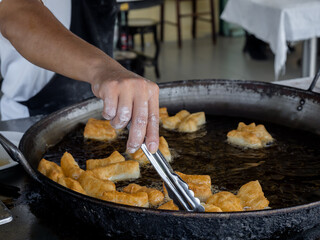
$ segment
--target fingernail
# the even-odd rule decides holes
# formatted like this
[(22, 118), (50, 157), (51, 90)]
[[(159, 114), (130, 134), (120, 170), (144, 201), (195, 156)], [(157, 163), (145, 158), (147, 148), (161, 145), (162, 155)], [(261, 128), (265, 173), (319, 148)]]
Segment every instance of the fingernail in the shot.
[(131, 153), (131, 154), (136, 152), (138, 149), (136, 148), (127, 148), (127, 152)]
[(111, 116), (105, 113), (102, 114), (105, 119), (107, 120), (111, 120), (112, 119)]
[(157, 150), (157, 144), (154, 142), (152, 142), (148, 144), (148, 148), (151, 153), (155, 153)]

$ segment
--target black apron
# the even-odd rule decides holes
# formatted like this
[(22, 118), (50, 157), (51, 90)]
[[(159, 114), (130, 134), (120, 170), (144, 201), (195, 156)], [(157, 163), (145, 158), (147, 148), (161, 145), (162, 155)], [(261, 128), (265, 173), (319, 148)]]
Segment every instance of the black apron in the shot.
[[(72, 0), (72, 13), (70, 30), (77, 35), (86, 41), (94, 45), (112, 57), (113, 47), (114, 28), (117, 11), (116, 0)], [(37, 94), (27, 101), (21, 103), (29, 108), (30, 116), (41, 115), (46, 115), (69, 105), (80, 102), (93, 96), (91, 89), (91, 85), (89, 83), (77, 81), (66, 77), (59, 74), (55, 74), (46, 86)]]

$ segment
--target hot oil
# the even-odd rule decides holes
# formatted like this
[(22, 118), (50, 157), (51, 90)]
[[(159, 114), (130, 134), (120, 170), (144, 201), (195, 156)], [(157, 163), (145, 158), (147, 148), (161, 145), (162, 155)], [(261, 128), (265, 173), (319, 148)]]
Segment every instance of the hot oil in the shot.
[[(169, 145), (173, 158), (172, 166), (174, 170), (189, 174), (207, 174), (211, 176), (213, 193), (224, 190), (236, 193), (242, 185), (250, 181), (259, 180), (272, 208), (279, 208), (304, 204), (320, 200), (320, 136), (310, 133), (273, 124), (256, 121), (256, 124), (264, 124), (267, 130), (276, 140), (272, 146), (262, 149), (255, 150), (251, 149), (242, 149), (229, 145), (226, 141), (226, 136), (229, 131), (237, 128), (238, 123), (242, 121), (248, 124), (255, 121), (228, 117), (207, 116), (207, 124), (195, 133), (184, 134), (160, 129), (160, 135), (165, 137)], [(59, 164), (62, 154), (66, 151), (70, 152), (78, 162), (81, 168), (85, 169), (85, 160), (95, 158), (103, 158), (109, 156), (113, 151), (117, 150), (129, 159), (125, 152), (127, 131), (123, 132), (116, 141), (102, 142), (83, 139), (84, 124), (80, 126), (71, 132), (58, 144), (48, 150), (44, 157)], [(118, 190), (132, 182), (142, 185), (162, 189), (162, 182), (156, 172), (150, 165), (141, 166), (141, 176), (138, 180), (120, 182), (116, 183)]]

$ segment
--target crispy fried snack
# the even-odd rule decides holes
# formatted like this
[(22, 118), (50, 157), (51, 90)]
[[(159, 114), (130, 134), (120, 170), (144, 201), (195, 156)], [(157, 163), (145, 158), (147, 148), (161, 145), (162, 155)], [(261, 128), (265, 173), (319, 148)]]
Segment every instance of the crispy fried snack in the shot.
[(124, 192), (129, 193), (146, 192), (148, 195), (149, 204), (152, 206), (156, 206), (163, 202), (164, 198), (164, 196), (162, 192), (153, 188), (148, 188), (144, 186), (141, 186), (137, 184), (131, 183), (133, 184), (130, 184), (123, 189)]
[(209, 197), (212, 196), (211, 188), (204, 184), (199, 184), (187, 183), (190, 189), (194, 192), (194, 196), (198, 198), (202, 202), (206, 202)]
[(111, 181), (107, 180), (102, 180), (95, 177), (87, 171), (84, 171), (80, 176), (78, 180), (81, 185), (88, 195), (94, 197), (99, 198), (102, 196), (103, 192), (114, 191), (116, 190), (115, 184)]
[(174, 204), (173, 200), (171, 200), (165, 203), (159, 207), (158, 208), (158, 209), (167, 210), (177, 211), (179, 210), (178, 206)]
[(176, 172), (181, 178), (183, 180), (188, 183), (199, 184), (203, 184), (209, 186), (207, 187), (211, 187), (211, 177), (208, 175), (190, 175), (184, 174), (180, 172)]
[[(172, 160), (171, 155), (168, 144), (164, 137), (162, 135), (159, 139), (159, 149), (162, 154), (166, 159), (169, 163)], [(143, 152), (141, 148), (139, 148), (135, 153), (131, 154), (129, 154), (131, 158), (137, 161), (141, 164), (145, 164), (149, 163), (149, 161)]]
[(272, 143), (274, 140), (270, 134), (267, 131), (264, 126), (264, 125), (259, 124), (261, 125), (256, 126), (255, 122), (248, 125), (247, 125), (242, 122), (239, 122), (237, 130), (233, 130), (229, 132), (228, 132), (227, 136), (228, 138), (228, 142), (233, 145), (239, 146), (245, 148), (251, 148), (256, 149), (260, 148), (265, 147), (270, 143)]
[(198, 130), (200, 126), (206, 123), (205, 113), (203, 112), (199, 112), (191, 114), (181, 121), (181, 122), (178, 127), (178, 131), (181, 132), (194, 132)]
[(131, 194), (122, 192), (112, 191), (110, 192), (104, 192), (101, 198), (103, 200), (112, 202), (122, 204), (140, 207), (149, 207), (148, 196), (148, 194), (144, 192), (133, 193)]
[(169, 117), (162, 119), (162, 126), (166, 129), (172, 130), (177, 129), (182, 120), (189, 116), (190, 114), (189, 112), (185, 110), (182, 110), (175, 115), (176, 116)]
[(43, 158), (39, 163), (38, 168), (39, 172), (46, 176), (52, 180), (60, 184), (61, 185), (66, 186), (66, 184), (64, 180), (65, 177), (62, 170), (60, 166), (59, 166), (55, 163), (47, 160)]
[(195, 197), (199, 198), (201, 202), (205, 202), (212, 194), (211, 189), (211, 177), (208, 175), (190, 175), (184, 174), (180, 172), (176, 172), (181, 178), (183, 180), (187, 183), (190, 189), (194, 192), (195, 196)]
[(70, 153), (66, 152), (65, 152), (61, 159), (61, 167), (63, 172), (66, 177), (70, 177), (76, 180), (78, 179), (80, 175), (84, 170), (81, 169)]
[(159, 119), (161, 123), (163, 119), (169, 117), (167, 110), (167, 108), (165, 107), (163, 107), (159, 109)]
[[(200, 200), (202, 202), (206, 202), (212, 195), (211, 188), (204, 184), (197, 184), (189, 183), (187, 182), (188, 185), (190, 189), (194, 192), (194, 196)], [(168, 190), (167, 192), (164, 182), (163, 184), (163, 188), (164, 194), (166, 199), (170, 199), (169, 195), (168, 194)]]
[(218, 207), (224, 212), (243, 211), (243, 207), (239, 198), (238, 198), (233, 194), (229, 192), (223, 191), (212, 195), (207, 201), (206, 204), (212, 204)]
[(96, 168), (91, 170), (87, 170), (87, 172), (92, 172), (94, 176), (100, 179), (105, 180), (116, 181), (139, 178), (140, 174), (140, 170), (138, 161), (129, 160), (127, 161), (110, 164), (104, 167)]
[(86, 161), (86, 169), (89, 170), (99, 167), (103, 167), (113, 163), (125, 161), (125, 159), (118, 151), (114, 151), (109, 157), (101, 159), (90, 159)]
[(87, 195), (87, 194), (78, 181), (74, 180), (74, 179), (67, 177), (65, 179), (64, 177), (65, 184), (66, 182), (66, 187), (74, 191), (78, 192), (82, 194)]
[(84, 130), (84, 138), (93, 139), (102, 141), (107, 140), (112, 140), (116, 138), (117, 136), (117, 131), (111, 126), (110, 121), (106, 120), (99, 120), (91, 118), (90, 118), (87, 123)]
[(202, 205), (205, 209), (205, 212), (222, 212), (222, 210), (218, 207), (212, 204), (206, 204), (202, 203)]
[(58, 173), (61, 173), (63, 175), (62, 168), (55, 163), (47, 160), (43, 158), (39, 163), (38, 167), (38, 171), (42, 173), (43, 175), (48, 176), (50, 172), (55, 171)]
[(238, 192), (237, 197), (241, 200), (242, 206), (251, 208), (248, 210), (260, 210), (265, 208), (269, 206), (269, 201), (265, 197), (260, 184), (258, 180), (256, 181), (252, 181), (242, 186)]

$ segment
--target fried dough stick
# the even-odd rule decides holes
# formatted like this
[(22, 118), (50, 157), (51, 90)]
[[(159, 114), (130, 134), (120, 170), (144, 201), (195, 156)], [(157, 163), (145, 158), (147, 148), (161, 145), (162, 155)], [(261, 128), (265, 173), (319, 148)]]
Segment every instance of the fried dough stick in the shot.
[(102, 180), (95, 177), (91, 174), (86, 171), (84, 171), (80, 176), (78, 180), (82, 187), (87, 193), (90, 196), (98, 198), (102, 198), (101, 197), (104, 192), (112, 191), (115, 191), (116, 189), (115, 185), (112, 181), (106, 180)]
[(122, 204), (140, 207), (149, 207), (148, 196), (148, 194), (144, 192), (133, 193), (131, 194), (122, 192), (112, 191), (110, 192), (104, 192), (101, 198), (103, 200), (112, 202)]
[(164, 196), (162, 192), (153, 188), (146, 188), (148, 187), (138, 185), (133, 183), (134, 184), (130, 184), (123, 189), (124, 192), (129, 193), (146, 192), (148, 195), (149, 204), (152, 206), (156, 206), (163, 202), (164, 198)]
[(104, 167), (96, 168), (91, 170), (87, 170), (87, 172), (92, 172), (94, 176), (100, 179), (105, 180), (116, 181), (139, 178), (140, 174), (140, 170), (138, 161), (129, 160), (127, 161), (110, 164)]
[(109, 157), (101, 159), (90, 159), (86, 161), (86, 168), (87, 170), (91, 170), (95, 168), (102, 167), (106, 166), (113, 163), (125, 161), (125, 159), (118, 151), (114, 151)]
[(70, 177), (76, 180), (78, 179), (80, 175), (84, 170), (81, 169), (78, 164), (70, 153), (66, 152), (65, 152), (61, 159), (61, 167), (63, 172), (66, 177)]

